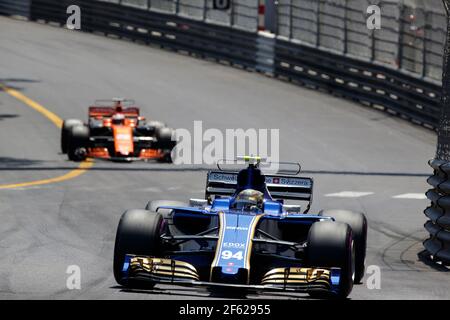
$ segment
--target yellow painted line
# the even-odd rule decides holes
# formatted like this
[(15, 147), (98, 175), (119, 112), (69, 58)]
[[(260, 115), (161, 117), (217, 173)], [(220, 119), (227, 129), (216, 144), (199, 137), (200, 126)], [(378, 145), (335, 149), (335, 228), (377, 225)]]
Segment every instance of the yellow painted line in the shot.
[[(79, 176), (84, 173), (93, 166), (93, 160), (86, 160), (88, 161), (81, 162), (79, 166), (75, 169), (61, 176), (53, 178), (39, 180), (27, 182), (11, 184), (0, 184), (0, 189), (7, 189), (18, 188), (41, 185), (62, 182)], [(0, 83), (0, 89), (21, 102), (40, 113), (51, 121), (56, 127), (61, 128), (63, 121), (61, 118), (38, 103), (32, 100), (21, 93)]]
[(46, 179), (20, 183), (12, 184), (0, 185), (0, 189), (7, 189), (27, 187), (47, 184), (56, 183), (72, 179), (79, 176), (84, 173), (90, 168), (94, 165), (92, 160), (88, 160), (83, 162), (75, 169), (61, 176), (53, 178)]
[(38, 103), (34, 101), (22, 94), (18, 91), (5, 86), (6, 85), (0, 84), (0, 88), (7, 93), (28, 106), (45, 116), (59, 128), (63, 127), (62, 126), (63, 120), (55, 114), (44, 107)]

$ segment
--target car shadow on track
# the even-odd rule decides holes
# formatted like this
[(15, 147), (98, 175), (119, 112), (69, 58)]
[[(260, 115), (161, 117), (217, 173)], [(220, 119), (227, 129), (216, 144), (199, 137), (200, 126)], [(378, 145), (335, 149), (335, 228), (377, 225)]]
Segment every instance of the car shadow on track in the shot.
[[(6, 86), (11, 89), (13, 89), (17, 91), (22, 91), (25, 89), (22, 87), (20, 87), (15, 84), (26, 83), (37, 83), (41, 82), (40, 80), (21, 78), (0, 78), (0, 84), (2, 84)], [(0, 93), (2, 90), (0, 86), (0, 88)]]
[[(113, 171), (146, 172), (204, 172), (218, 169), (214, 166), (208, 167), (203, 167), (182, 165), (182, 166), (167, 164), (163, 165), (156, 163), (148, 163), (148, 166), (145, 167), (141, 165), (137, 167), (130, 166), (131, 164), (112, 166), (95, 166), (89, 169), (91, 171)], [(302, 174), (323, 175), (347, 175), (370, 176), (404, 177), (429, 177), (430, 173), (418, 173), (396, 172), (367, 172), (345, 171), (333, 171), (311, 170), (306, 170), (301, 172)], [(0, 170), (35, 171), (51, 171), (70, 170), (74, 169), (74, 166), (57, 166), (23, 167), (19, 160), (28, 161), (33, 165), (32, 161), (39, 162), (49, 162), (47, 161), (18, 159), (19, 166), (15, 167), (13, 166), (8, 166), (8, 168), (0, 168)], [(0, 156), (0, 164), (2, 163), (2, 159)], [(5, 159), (13, 159), (11, 158), (2, 158)]]
[(15, 114), (0, 114), (0, 121), (7, 119), (10, 119), (19, 117), (19, 115)]
[(208, 293), (200, 291), (196, 292), (195, 289), (189, 288), (183, 288), (183, 287), (171, 289), (157, 288), (127, 288), (119, 286), (114, 286), (110, 289), (117, 289), (124, 293), (144, 294), (149, 295), (162, 295), (179, 296), (197, 298), (208, 298)]
[(318, 300), (305, 294), (299, 295), (300, 294), (278, 293), (273, 292), (257, 294), (255, 293), (234, 293), (210, 292), (206, 289), (198, 288), (181, 287), (161, 288), (157, 287), (151, 288), (147, 288), (144, 286), (140, 288), (127, 288), (119, 286), (112, 286), (111, 289), (117, 289), (124, 293), (154, 295), (164, 295), (184, 297), (199, 298), (226, 299), (246, 300), (271, 299), (295, 299)]
[[(22, 158), (6, 157), (1, 157), (0, 155), (0, 167), (1, 165), (0, 170), (19, 170), (25, 168), (29, 166), (40, 164), (44, 162), (43, 160), (31, 159)], [(28, 168), (32, 170), (35, 168)]]
[[(128, 168), (120, 167), (93, 167), (88, 170), (91, 171), (116, 171), (145, 172), (149, 171), (158, 172), (180, 172), (184, 171), (191, 172), (205, 172), (214, 168), (185, 167), (168, 166), (166, 167), (156, 167), (140, 168), (132, 167)], [(59, 166), (51, 167), (47, 166), (43, 167), (23, 167), (27, 163), (34, 164), (40, 162), (37, 160), (33, 163), (34, 160), (24, 160), (23, 164), (19, 160), (16, 162), (20, 164), (17, 166), (0, 167), (0, 172), (1, 170), (22, 171), (52, 171), (71, 170), (75, 168), (74, 166)], [(4, 163), (12, 163), (11, 158), (4, 158)], [(0, 166), (2, 163), (2, 159), (0, 156)]]

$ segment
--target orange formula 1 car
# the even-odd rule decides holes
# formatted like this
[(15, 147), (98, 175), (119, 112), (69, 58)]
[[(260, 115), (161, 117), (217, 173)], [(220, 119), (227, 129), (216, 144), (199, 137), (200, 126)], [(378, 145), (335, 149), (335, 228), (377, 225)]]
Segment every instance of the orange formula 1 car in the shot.
[(117, 161), (149, 160), (153, 159), (165, 162), (172, 162), (171, 151), (175, 145), (175, 141), (172, 141), (172, 130), (162, 123), (157, 121), (148, 121), (140, 115), (140, 111), (131, 100), (113, 99), (114, 100), (96, 101), (94, 106), (89, 107), (89, 116), (88, 123), (84, 123), (80, 120), (70, 119), (64, 121), (61, 134), (61, 145), (62, 153), (67, 154), (69, 159), (75, 161), (81, 161), (89, 157)]

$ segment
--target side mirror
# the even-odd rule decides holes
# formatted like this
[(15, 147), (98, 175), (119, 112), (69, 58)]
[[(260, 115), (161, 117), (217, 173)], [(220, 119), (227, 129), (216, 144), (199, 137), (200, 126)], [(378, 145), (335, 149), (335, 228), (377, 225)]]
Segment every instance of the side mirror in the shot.
[(189, 200), (189, 204), (192, 208), (193, 207), (205, 208), (208, 204), (208, 200), (204, 199), (191, 199)]

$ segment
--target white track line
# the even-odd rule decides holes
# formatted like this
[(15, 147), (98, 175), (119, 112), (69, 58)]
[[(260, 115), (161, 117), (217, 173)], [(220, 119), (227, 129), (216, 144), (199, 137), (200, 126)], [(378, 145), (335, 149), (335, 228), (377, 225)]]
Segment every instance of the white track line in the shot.
[(331, 197), (350, 198), (357, 198), (370, 195), (374, 193), (372, 192), (365, 192), (347, 191), (342, 191), (342, 192), (326, 194), (325, 197)]
[(427, 199), (426, 195), (423, 193), (405, 193), (407, 194), (402, 194), (394, 196), (391, 198), (398, 199), (418, 199), (422, 200), (423, 199)]

